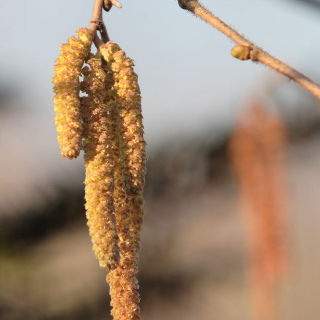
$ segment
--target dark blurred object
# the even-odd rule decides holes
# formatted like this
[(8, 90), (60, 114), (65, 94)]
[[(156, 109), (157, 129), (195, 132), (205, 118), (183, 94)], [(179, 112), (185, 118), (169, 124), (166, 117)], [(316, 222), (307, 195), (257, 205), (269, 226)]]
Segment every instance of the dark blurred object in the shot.
[(11, 103), (14, 99), (14, 97), (17, 97), (20, 93), (15, 90), (13, 85), (9, 85), (0, 81), (0, 113), (5, 112), (9, 112), (11, 109)]
[(310, 5), (317, 8), (318, 9), (320, 9), (320, 0), (294, 0), (292, 1), (304, 3), (305, 4)]

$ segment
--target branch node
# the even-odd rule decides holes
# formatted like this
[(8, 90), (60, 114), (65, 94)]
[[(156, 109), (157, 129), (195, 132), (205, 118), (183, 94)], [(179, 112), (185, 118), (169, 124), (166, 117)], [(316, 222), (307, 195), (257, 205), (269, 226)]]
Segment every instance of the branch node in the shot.
[(259, 59), (259, 51), (257, 47), (254, 47), (250, 52), (250, 58), (253, 62), (257, 62)]
[(97, 29), (98, 29), (100, 33), (103, 33), (103, 27), (102, 29), (103, 21), (101, 20), (90, 20), (90, 23), (96, 24), (97, 25)]
[(102, 10), (103, 0), (95, 0), (92, 16), (90, 23), (89, 29), (90, 29), (94, 32), (98, 29), (101, 21), (102, 24)]

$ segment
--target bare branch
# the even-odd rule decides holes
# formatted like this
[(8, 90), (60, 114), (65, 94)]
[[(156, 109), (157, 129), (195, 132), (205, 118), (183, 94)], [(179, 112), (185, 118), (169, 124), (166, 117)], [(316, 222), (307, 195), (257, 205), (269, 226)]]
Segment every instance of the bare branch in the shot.
[(103, 0), (95, 0), (92, 16), (91, 20), (90, 21), (89, 29), (90, 29), (95, 32), (99, 27), (102, 22), (103, 24), (102, 13)]
[(96, 48), (99, 50), (100, 46), (101, 46), (105, 43), (98, 37), (97, 32), (94, 37), (93, 42)]
[[(110, 40), (108, 34), (106, 27), (103, 21), (102, 12), (102, 10), (106, 4), (111, 3), (111, 7), (115, 0), (95, 0), (92, 16), (90, 23), (89, 29), (90, 29), (95, 32), (95, 35), (93, 41), (97, 49), (102, 45)], [(97, 30), (99, 30), (101, 36), (101, 40), (97, 34)]]
[(105, 43), (106, 43), (111, 40), (109, 39), (111, 38), (109, 38), (106, 26), (103, 22), (101, 25), (101, 27), (100, 32), (102, 41)]
[[(308, 91), (320, 99), (320, 86), (316, 83), (298, 71), (272, 56), (241, 35), (201, 5), (198, 0), (178, 0), (179, 6), (191, 12), (224, 34), (236, 43), (242, 47), (249, 47), (250, 55), (250, 59), (255, 62), (259, 62), (288, 77), (299, 84)], [(247, 59), (239, 59), (243, 61)], [(237, 57), (233, 54), (237, 58)]]

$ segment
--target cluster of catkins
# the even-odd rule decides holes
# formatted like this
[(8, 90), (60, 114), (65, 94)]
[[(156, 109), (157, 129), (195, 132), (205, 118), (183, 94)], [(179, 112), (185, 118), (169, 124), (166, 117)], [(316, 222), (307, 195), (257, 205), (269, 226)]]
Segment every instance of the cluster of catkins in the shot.
[(77, 157), (83, 149), (86, 171), (85, 186), (86, 212), (93, 249), (101, 267), (109, 271), (107, 278), (110, 287), (112, 314), (115, 320), (140, 319), (138, 285), (136, 277), (140, 242), (140, 233), (143, 217), (143, 199), (142, 194), (145, 182), (146, 164), (145, 142), (143, 136), (140, 89), (137, 80), (137, 76), (133, 70), (134, 63), (116, 43), (109, 42), (100, 47), (96, 55), (89, 53), (94, 35), (91, 30), (83, 28), (77, 30), (78, 38), (72, 37), (60, 48), (61, 54), (55, 63), (53, 80), (55, 95), (54, 99), (55, 121), (62, 156), (71, 159)]

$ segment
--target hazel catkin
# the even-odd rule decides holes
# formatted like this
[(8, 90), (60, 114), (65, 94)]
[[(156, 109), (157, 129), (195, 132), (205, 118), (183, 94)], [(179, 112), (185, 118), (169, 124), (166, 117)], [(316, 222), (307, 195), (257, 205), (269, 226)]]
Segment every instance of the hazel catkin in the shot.
[[(146, 164), (145, 142), (143, 136), (140, 89), (133, 69), (134, 63), (117, 44), (110, 42), (100, 48), (95, 56), (89, 52), (94, 34), (88, 29), (78, 29), (78, 38), (72, 37), (60, 47), (61, 53), (54, 67), (55, 72), (53, 78), (55, 97), (54, 96), (55, 123), (58, 133), (58, 140), (62, 156), (72, 159), (78, 156), (83, 149), (86, 172), (85, 185), (86, 215), (94, 252), (102, 268), (109, 270), (107, 278), (110, 290), (113, 320), (140, 320), (140, 315), (137, 273), (140, 247), (140, 234), (143, 218), (143, 199), (142, 194), (145, 182)], [(87, 65), (83, 67), (85, 61)]]
[(137, 75), (133, 70), (134, 63), (131, 59), (127, 58), (125, 53), (116, 43), (109, 42), (100, 48), (102, 55), (114, 73), (114, 84), (119, 104), (118, 114), (119, 114), (118, 126), (121, 149), (120, 156), (123, 169), (123, 181), (124, 187), (128, 195), (132, 195), (137, 194), (143, 190), (145, 182), (146, 166), (146, 155), (145, 148), (146, 144), (142, 134), (144, 134), (142, 121), (141, 100), (140, 89), (137, 80)]
[(84, 79), (81, 89), (89, 95), (81, 98), (81, 107), (84, 125), (83, 132), (83, 145), (86, 173), (85, 183), (86, 215), (88, 220), (89, 232), (92, 239), (93, 247), (94, 252), (99, 261), (100, 267), (110, 270), (115, 268), (118, 264), (120, 259), (119, 254), (118, 237), (116, 229), (114, 197), (114, 177), (115, 163), (112, 147), (112, 140), (114, 136), (112, 130), (110, 114), (111, 103), (108, 94), (108, 88), (105, 87), (105, 73), (101, 66), (101, 59), (91, 58), (86, 62), (90, 65), (91, 71), (86, 66), (83, 71)]
[(81, 149), (82, 131), (82, 122), (80, 110), (79, 92), (80, 86), (79, 78), (82, 66), (86, 57), (90, 51), (93, 35), (92, 31), (88, 29), (82, 28), (77, 30), (78, 38), (73, 37), (69, 38), (68, 42), (60, 47), (61, 54), (56, 61), (54, 68), (53, 82), (55, 95), (54, 100), (54, 109), (56, 113), (55, 119), (55, 123), (58, 134), (58, 141), (61, 151), (61, 155), (70, 159), (75, 158), (79, 155)]
[(138, 271), (138, 261), (140, 246), (140, 233), (143, 217), (143, 202), (142, 193), (145, 181), (146, 163), (145, 142), (143, 136), (140, 89), (137, 80), (137, 76), (133, 70), (133, 62), (117, 44), (110, 42), (99, 48), (109, 68), (113, 72), (115, 99), (115, 107), (112, 112), (114, 119), (116, 134), (116, 138), (113, 145), (117, 163), (115, 171), (115, 211), (120, 250), (120, 262), (116, 269), (108, 273), (107, 280), (110, 286), (112, 313), (114, 320), (140, 319), (138, 284), (136, 276)]

